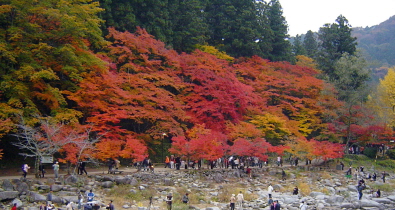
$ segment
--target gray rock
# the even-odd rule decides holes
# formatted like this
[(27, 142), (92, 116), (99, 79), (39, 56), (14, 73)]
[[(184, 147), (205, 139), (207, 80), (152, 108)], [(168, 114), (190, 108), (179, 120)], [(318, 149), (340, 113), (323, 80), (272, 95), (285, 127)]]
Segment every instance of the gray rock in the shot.
[(317, 192), (313, 191), (314, 192), (311, 192), (309, 196), (314, 197), (318, 196), (319, 195), (325, 195), (325, 194), (321, 192)]
[(214, 179), (217, 183), (221, 183), (224, 182), (224, 178), (222, 174), (218, 173), (214, 175)]
[(4, 181), (3, 179), (2, 188), (6, 191), (13, 191), (14, 189), (14, 187), (10, 180), (6, 179)]
[(50, 190), (50, 186), (48, 185), (38, 185), (37, 188), (38, 190), (42, 190), (49, 191)]
[(126, 177), (116, 177), (114, 180), (117, 185), (121, 185), (130, 184), (131, 181), (132, 180)]
[(222, 210), (218, 207), (209, 207), (207, 208), (205, 209), (207, 210)]
[(357, 192), (357, 186), (353, 185), (349, 185), (348, 184), (347, 189), (352, 192)]
[(395, 195), (391, 195), (386, 197), (392, 201), (395, 201)]
[(64, 180), (65, 184), (70, 184), (72, 185), (78, 182), (79, 180), (79, 179), (76, 175), (72, 175), (68, 177)]
[(39, 202), (46, 201), (46, 196), (39, 194), (35, 192), (30, 192), (29, 195), (32, 199), (34, 202)]
[(174, 185), (174, 181), (170, 179), (166, 178), (165, 180), (164, 178), (164, 185), (167, 186), (173, 186)]
[(67, 202), (65, 203), (71, 202), (78, 203), (78, 196), (63, 196), (62, 199), (63, 199)]
[(355, 209), (355, 205), (351, 203), (343, 203), (340, 205), (340, 208), (344, 209), (342, 208), (349, 209)]
[(370, 200), (363, 199), (358, 202), (356, 203), (358, 203), (360, 207), (376, 207), (380, 209), (381, 210), (381, 209), (385, 209), (385, 207), (381, 204), (377, 202)]
[(54, 192), (58, 192), (62, 190), (63, 188), (63, 186), (61, 185), (54, 184), (51, 186), (51, 190)]
[(373, 198), (372, 200), (379, 203), (384, 204), (393, 204), (394, 202), (389, 199), (385, 198)]
[(11, 205), (14, 205), (16, 203), (18, 208), (19, 208), (23, 207), (23, 203), (20, 199), (16, 198), (11, 202)]
[(130, 206), (126, 204), (121, 207), (125, 209), (131, 208), (130, 207)]
[(281, 191), (283, 188), (283, 186), (279, 184), (275, 184), (274, 186), (273, 184), (273, 189), (276, 191)]
[(112, 188), (114, 184), (112, 181), (105, 181), (101, 183), (101, 186), (104, 188)]
[(282, 199), (285, 199), (282, 201), (286, 204), (298, 203), (299, 199), (298, 196), (294, 195), (296, 196), (286, 196)]
[(52, 195), (52, 202), (54, 203), (58, 203), (59, 204), (66, 203), (64, 202), (65, 200), (60, 197), (56, 196), (57, 195)]
[(325, 202), (330, 204), (337, 205), (338, 205), (344, 201), (344, 197), (343, 196), (335, 195), (333, 196), (328, 196), (325, 198)]
[(39, 210), (39, 207), (27, 207), (27, 210)]
[(21, 182), (17, 184), (16, 189), (19, 193), (20, 194), (27, 194), (25, 193), (29, 192), (29, 185), (25, 182)]
[(114, 181), (114, 177), (112, 176), (103, 176), (102, 179), (102, 181), (109, 181), (113, 182)]

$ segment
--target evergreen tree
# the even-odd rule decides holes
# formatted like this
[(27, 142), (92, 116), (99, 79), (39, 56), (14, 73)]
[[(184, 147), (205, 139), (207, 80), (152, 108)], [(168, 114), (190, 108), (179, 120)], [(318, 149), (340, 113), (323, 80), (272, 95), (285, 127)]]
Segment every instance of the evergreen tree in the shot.
[(174, 23), (173, 34), (173, 40), (171, 43), (174, 49), (184, 52), (189, 52), (194, 50), (195, 46), (199, 44), (202, 45), (206, 43), (209, 37), (208, 32), (208, 25), (205, 16), (205, 11), (204, 11), (206, 4), (205, 0), (192, 0), (188, 1), (179, 1), (178, 9), (175, 11), (171, 11), (170, 16)]
[(335, 76), (334, 71), (334, 66), (337, 61), (341, 58), (344, 53), (348, 53), (350, 55), (354, 55), (356, 51), (356, 38), (351, 36), (352, 28), (348, 21), (344, 16), (340, 15), (336, 20), (336, 23), (330, 24), (325, 24), (323, 28), (322, 26), (319, 31), (318, 37), (321, 42), (319, 56), (317, 60), (321, 69), (331, 78)]
[(291, 45), (287, 38), (289, 38), (288, 31), (288, 26), (286, 21), (283, 15), (281, 4), (278, 0), (271, 0), (269, 4), (269, 8), (267, 12), (268, 18), (272, 32), (273, 37), (272, 50), (270, 53), (269, 58), (272, 61), (291, 61)]
[(209, 44), (216, 47), (230, 55), (235, 57), (244, 56), (251, 56), (257, 54), (258, 46), (256, 42), (258, 38), (256, 11), (254, 1), (250, 0), (214, 0), (209, 2), (206, 9), (208, 22), (210, 30), (210, 37)]
[(296, 36), (293, 43), (293, 54), (296, 55), (306, 55), (306, 51), (302, 43), (302, 40), (300, 35), (296, 35)]
[(311, 58), (315, 59), (317, 56), (318, 49), (318, 45), (315, 37), (313, 32), (310, 29), (306, 34), (304, 38), (303, 43), (304, 48), (306, 51), (306, 55)]
[(258, 40), (257, 41), (259, 49), (257, 55), (267, 59), (269, 58), (269, 53), (273, 50), (272, 45), (274, 38), (273, 32), (270, 27), (270, 23), (267, 14), (268, 9), (269, 11), (269, 6), (265, 1), (261, 0), (256, 0), (255, 3), (256, 12), (257, 20)]

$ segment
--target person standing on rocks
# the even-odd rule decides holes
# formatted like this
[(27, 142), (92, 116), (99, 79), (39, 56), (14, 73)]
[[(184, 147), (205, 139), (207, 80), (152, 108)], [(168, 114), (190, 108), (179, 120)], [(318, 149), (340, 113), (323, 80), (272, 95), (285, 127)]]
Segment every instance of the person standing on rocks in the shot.
[(382, 172), (382, 177), (383, 183), (385, 183), (385, 179), (386, 175), (385, 171)]
[(78, 209), (81, 209), (82, 208), (83, 196), (81, 192), (80, 191), (76, 192), (78, 193)]
[(230, 206), (231, 210), (235, 210), (235, 205), (236, 199), (235, 194), (232, 194), (231, 198), (230, 199)]
[(358, 199), (361, 200), (363, 194), (362, 189), (363, 191), (364, 187), (360, 182), (359, 185), (357, 187), (358, 195)]
[(271, 184), (269, 184), (268, 190), (268, 194), (269, 198), (272, 198), (272, 193), (274, 189), (273, 188)]
[(285, 181), (286, 179), (286, 174), (283, 168), (282, 171), (282, 180)]
[(14, 203), (12, 208), (10, 209), (13, 210), (17, 210), (17, 203)]
[(56, 163), (52, 165), (54, 166), (52, 166), (54, 171), (55, 178), (58, 178), (59, 172), (59, 166), (58, 162), (54, 162)]
[(238, 208), (242, 208), (242, 205), (244, 201), (244, 197), (242, 193), (242, 191), (240, 191), (236, 198), (237, 198), (237, 206)]
[(170, 210), (172, 209), (172, 204), (173, 198), (172, 193), (169, 193), (167, 197), (166, 196), (167, 209)]
[(279, 202), (277, 201), (279, 200), (275, 200), (274, 203), (274, 210), (280, 210), (281, 208), (281, 206)]
[(372, 177), (373, 181), (376, 181), (377, 176), (375, 172), (374, 173)]

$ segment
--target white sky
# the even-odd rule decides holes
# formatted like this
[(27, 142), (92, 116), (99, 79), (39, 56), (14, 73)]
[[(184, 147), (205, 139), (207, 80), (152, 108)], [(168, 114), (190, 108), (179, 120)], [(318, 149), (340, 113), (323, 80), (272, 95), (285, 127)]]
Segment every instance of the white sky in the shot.
[(285, 17), (289, 27), (289, 34), (292, 36), (296, 36), (296, 34), (304, 34), (309, 30), (316, 32), (326, 23), (335, 23), (336, 18), (341, 14), (348, 19), (349, 23), (352, 27), (357, 27), (361, 26), (363, 27), (377, 25), (395, 15), (395, 0), (279, 0), (283, 10), (283, 16)]

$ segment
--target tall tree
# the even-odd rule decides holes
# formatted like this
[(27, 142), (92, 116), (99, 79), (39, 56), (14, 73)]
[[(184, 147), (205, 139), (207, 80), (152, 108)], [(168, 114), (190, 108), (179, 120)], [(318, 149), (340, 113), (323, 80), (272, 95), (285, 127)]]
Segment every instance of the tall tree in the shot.
[(223, 51), (226, 51), (229, 55), (237, 57), (244, 56), (251, 56), (256, 54), (258, 50), (256, 40), (258, 39), (256, 11), (254, 2), (250, 0), (214, 0), (209, 2), (205, 11), (207, 12), (207, 20), (211, 31), (210, 34), (210, 39), (208, 43), (218, 48)]
[(269, 7), (267, 12), (270, 28), (272, 32), (273, 39), (272, 48), (269, 55), (269, 59), (272, 61), (291, 61), (291, 45), (287, 38), (289, 38), (288, 31), (288, 27), (287, 23), (283, 14), (282, 8), (279, 0), (271, 0), (269, 3)]
[(316, 59), (318, 50), (318, 45), (314, 34), (310, 29), (306, 34), (303, 41), (303, 45), (306, 51), (306, 56), (307, 56), (313, 59)]
[(303, 45), (302, 42), (301, 36), (300, 35), (296, 35), (296, 36), (293, 43), (292, 50), (292, 51), (295, 56), (298, 55), (305, 55), (307, 54), (306, 50)]
[(17, 111), (24, 116), (30, 116), (35, 113), (39, 113), (43, 115), (52, 115), (64, 120), (76, 121), (80, 113), (68, 108), (68, 102), (62, 92), (66, 90), (75, 91), (79, 81), (81, 81), (86, 73), (92, 71), (101, 71), (104, 67), (104, 63), (91, 51), (100, 50), (105, 43), (99, 26), (103, 22), (96, 16), (101, 10), (98, 3), (91, 0), (71, 1), (60, 1), (46, 0), (40, 1), (20, 0), (18, 1), (6, 1), (7, 3), (2, 3), (0, 14), (0, 45), (2, 50), (0, 62), (0, 79), (2, 83), (0, 87), (2, 94), (0, 101), (1, 107), (7, 107), (6, 114)]
[(337, 61), (342, 57), (344, 53), (348, 53), (350, 55), (354, 55), (356, 52), (356, 44), (357, 46), (356, 38), (351, 35), (352, 30), (351, 26), (348, 21), (344, 16), (341, 15), (336, 18), (336, 23), (330, 24), (326, 24), (319, 29), (318, 39), (320, 40), (320, 51), (319, 56), (317, 60), (319, 64), (320, 69), (324, 71), (330, 78), (334, 77), (334, 66)]

